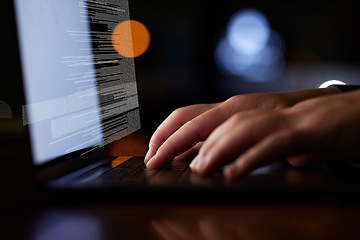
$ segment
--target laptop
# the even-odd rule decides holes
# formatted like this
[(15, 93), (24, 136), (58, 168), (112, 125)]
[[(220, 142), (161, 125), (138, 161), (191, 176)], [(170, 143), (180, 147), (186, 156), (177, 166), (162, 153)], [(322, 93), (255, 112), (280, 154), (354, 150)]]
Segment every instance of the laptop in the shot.
[(135, 72), (134, 59), (123, 57), (115, 51), (111, 39), (113, 30), (119, 23), (130, 20), (128, 0), (14, 0), (24, 88), (26, 103), (23, 107), (23, 123), (28, 127), (33, 161), (36, 185), (42, 190), (61, 196), (76, 195), (74, 199), (142, 201), (141, 197), (146, 196), (146, 203), (152, 200), (177, 201), (216, 201), (237, 202), (241, 201), (262, 202), (291, 200), (312, 202), (316, 201), (335, 202), (345, 198), (355, 200), (360, 194), (360, 171), (348, 162), (331, 161), (301, 170), (292, 167), (286, 161), (281, 160), (253, 172), (241, 180), (229, 183), (225, 181), (220, 171), (208, 177), (201, 177), (191, 172), (188, 161), (173, 161), (163, 169), (157, 170), (147, 169), (143, 162), (143, 157), (123, 156), (114, 157), (109, 155), (107, 146), (111, 143), (140, 130), (140, 113)]

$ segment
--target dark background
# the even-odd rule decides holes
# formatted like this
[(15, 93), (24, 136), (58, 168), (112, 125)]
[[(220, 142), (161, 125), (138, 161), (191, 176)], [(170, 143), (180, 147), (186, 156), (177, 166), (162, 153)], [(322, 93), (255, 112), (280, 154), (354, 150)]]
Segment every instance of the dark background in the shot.
[[(327, 2), (305, 1), (237, 1), (230, 0), (214, 1), (160, 1), (130, 0), (131, 18), (146, 24), (152, 36), (150, 47), (146, 53), (136, 59), (136, 67), (140, 98), (142, 116), (145, 121), (155, 120), (156, 124), (177, 107), (195, 103), (221, 101), (234, 94), (253, 92), (279, 91), (308, 88), (317, 88), (322, 82), (332, 79), (338, 79), (353, 84), (360, 83), (358, 67), (360, 48), (359, 14), (354, 5), (346, 1)], [(281, 34), (285, 43), (284, 55), (287, 66), (283, 75), (280, 79), (265, 83), (252, 83), (235, 76), (226, 76), (220, 73), (214, 64), (214, 50), (219, 38), (224, 31), (230, 17), (237, 11), (245, 8), (254, 8), (260, 11), (268, 18), (271, 28)], [(293, 64), (300, 67), (293, 70)], [(305, 56), (300, 54), (302, 52), (306, 52)]]
[[(349, 1), (324, 2), (308, 1), (234, 1), (230, 0), (214, 1), (196, 1), (192, 0), (168, 1), (129, 0), (131, 19), (140, 21), (148, 27), (151, 35), (150, 47), (146, 53), (135, 59), (141, 112), (143, 126), (153, 128), (158, 124), (174, 109), (189, 104), (221, 101), (234, 94), (257, 92), (278, 91), (318, 87), (321, 82), (332, 79), (339, 79), (351, 84), (356, 84), (360, 82), (358, 67), (360, 49), (359, 16), (357, 8)], [(259, 10), (268, 18), (271, 28), (282, 35), (285, 45), (284, 52), (286, 67), (283, 75), (274, 81), (263, 83), (253, 83), (234, 76), (225, 75), (218, 71), (214, 63), (214, 49), (232, 14), (241, 9), (250, 7)], [(1, 2), (1, 36), (1, 76), (0, 99), (11, 106), (14, 118), (21, 117), (22, 96), (20, 67), (19, 66), (15, 26), (11, 0)], [(298, 67), (293, 71), (294, 63)], [(299, 54), (306, 51), (307, 55)]]

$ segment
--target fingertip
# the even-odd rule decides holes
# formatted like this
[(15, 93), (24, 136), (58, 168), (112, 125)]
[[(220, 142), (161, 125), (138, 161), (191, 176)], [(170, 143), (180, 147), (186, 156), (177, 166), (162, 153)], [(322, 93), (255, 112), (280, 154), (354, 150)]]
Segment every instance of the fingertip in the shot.
[(302, 154), (298, 155), (290, 157), (287, 159), (290, 164), (296, 167), (305, 167), (316, 163), (324, 160), (324, 158), (318, 156), (307, 154)]
[(205, 176), (209, 175), (212, 171), (212, 170), (209, 165), (209, 161), (205, 158), (199, 155), (197, 155), (193, 160), (190, 165), (191, 171), (192, 171), (201, 176)]
[(144, 159), (144, 163), (146, 164), (156, 155), (157, 151), (157, 149), (153, 148), (149, 148), (148, 152), (146, 154)]
[(199, 160), (199, 156), (196, 156), (191, 162), (189, 166), (192, 170), (198, 169), (197, 168), (200, 162)]
[(151, 169), (155, 169), (159, 168), (156, 163), (156, 155), (152, 156), (149, 160), (145, 161), (144, 161), (146, 165), (146, 168)]
[(145, 164), (149, 161), (150, 157), (149, 158), (150, 153), (150, 149), (149, 149), (146, 154), (144, 158), (144, 162)]
[(232, 181), (235, 177), (236, 176), (235, 169), (233, 165), (227, 165), (229, 166), (225, 166), (223, 170), (223, 174), (225, 178), (226, 179)]
[(162, 155), (157, 153), (155, 155), (148, 160), (145, 164), (146, 164), (146, 168), (151, 169), (157, 169), (164, 168), (170, 161), (167, 160), (170, 158), (164, 158), (164, 156), (160, 156)]
[(223, 170), (223, 173), (226, 180), (233, 181), (241, 177), (246, 173), (236, 164), (231, 164), (226, 166), (225, 166)]

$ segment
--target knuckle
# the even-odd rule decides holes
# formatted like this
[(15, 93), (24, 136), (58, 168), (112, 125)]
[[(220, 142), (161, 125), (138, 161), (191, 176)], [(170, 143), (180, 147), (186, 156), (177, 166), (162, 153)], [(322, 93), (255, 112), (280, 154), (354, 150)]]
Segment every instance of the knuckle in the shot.
[(284, 95), (276, 93), (265, 93), (267, 94), (259, 93), (253, 93), (251, 94), (242, 94), (231, 97), (225, 102), (229, 104), (229, 105), (238, 106), (242, 109), (244, 110), (259, 109), (275, 109), (287, 107), (291, 105), (291, 101)]
[(177, 122), (181, 124), (183, 124), (187, 121), (188, 117), (188, 112), (186, 107), (181, 107), (183, 108), (179, 108), (173, 111), (168, 118), (168, 121)]
[(201, 127), (197, 120), (198, 119), (193, 119), (186, 122), (183, 127), (186, 128), (188, 133), (193, 135), (193, 137), (199, 141), (204, 140), (206, 137), (204, 135)]
[(188, 121), (183, 125), (187, 128), (194, 129), (197, 129), (198, 125), (196, 119), (192, 119)]
[(187, 111), (186, 112), (186, 107), (181, 107), (183, 108), (179, 108), (173, 111), (171, 115), (176, 117), (177, 118), (181, 118), (185, 116)]
[(307, 132), (302, 129), (296, 128), (292, 128), (284, 130), (276, 137), (282, 139), (291, 144), (297, 144), (301, 145), (305, 144), (304, 139), (306, 139)]
[(242, 95), (243, 94), (239, 95), (236, 95), (229, 98), (225, 101), (227, 103), (233, 105), (231, 104), (235, 104), (243, 101), (244, 99), (245, 97), (246, 99), (246, 95)]
[(187, 107), (182, 107), (175, 110), (170, 115), (172, 119), (175, 119), (183, 124), (185, 124), (192, 115), (192, 106), (185, 106)]
[(245, 113), (243, 112), (238, 112), (234, 114), (233, 115), (231, 118), (232, 121), (236, 124), (238, 124), (243, 123), (248, 121), (248, 118), (247, 118)]

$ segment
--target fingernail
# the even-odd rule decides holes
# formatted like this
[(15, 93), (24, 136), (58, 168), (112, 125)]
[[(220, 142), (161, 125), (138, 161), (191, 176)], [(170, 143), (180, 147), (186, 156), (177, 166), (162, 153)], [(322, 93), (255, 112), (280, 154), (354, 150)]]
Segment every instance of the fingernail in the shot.
[(146, 162), (145, 163), (147, 168), (153, 168), (152, 163), (155, 158), (156, 158), (156, 154)]
[(150, 153), (150, 149), (149, 149), (146, 154), (144, 160), (145, 165), (149, 160)]
[(192, 161), (189, 166), (190, 166), (190, 168), (194, 170), (198, 170), (198, 169), (201, 164), (201, 158), (198, 156), (196, 156)]

